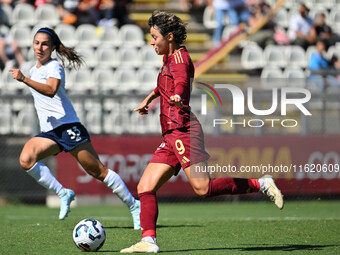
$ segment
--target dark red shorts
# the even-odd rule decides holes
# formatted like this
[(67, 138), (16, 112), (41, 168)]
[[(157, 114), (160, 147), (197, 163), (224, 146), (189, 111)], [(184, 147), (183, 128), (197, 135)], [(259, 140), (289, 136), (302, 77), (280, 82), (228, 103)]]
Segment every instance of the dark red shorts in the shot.
[(199, 162), (206, 161), (211, 156), (205, 151), (204, 140), (204, 136), (203, 131), (199, 123), (195, 123), (188, 127), (167, 131), (163, 136), (163, 141), (154, 153), (152, 159), (151, 157), (150, 163), (162, 163), (167, 164), (175, 168), (177, 174), (181, 168), (185, 169), (191, 165)]

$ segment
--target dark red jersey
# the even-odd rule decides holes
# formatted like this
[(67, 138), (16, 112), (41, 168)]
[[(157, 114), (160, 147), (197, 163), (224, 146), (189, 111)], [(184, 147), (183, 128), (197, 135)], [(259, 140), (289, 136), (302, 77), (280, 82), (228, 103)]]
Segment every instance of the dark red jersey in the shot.
[[(154, 91), (158, 95), (160, 95), (160, 121), (162, 129), (162, 133), (163, 135), (166, 131), (189, 126), (190, 124), (190, 120), (196, 120), (196, 116), (192, 113), (191, 113), (189, 104), (193, 78), (194, 78), (194, 67), (188, 52), (185, 47), (182, 47), (175, 51), (172, 55), (168, 56), (164, 55), (163, 60), (163, 65), (157, 79), (157, 86)], [(179, 95), (182, 100), (182, 107), (176, 106), (174, 103), (170, 102), (170, 96)]]

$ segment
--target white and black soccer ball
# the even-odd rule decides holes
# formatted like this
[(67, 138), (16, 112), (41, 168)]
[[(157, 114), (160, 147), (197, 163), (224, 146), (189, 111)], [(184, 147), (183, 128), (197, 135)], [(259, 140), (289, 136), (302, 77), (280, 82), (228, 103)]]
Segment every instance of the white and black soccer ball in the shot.
[(85, 219), (81, 221), (75, 226), (75, 227), (73, 231), (73, 240), (76, 245), (80, 250), (88, 252), (93, 251), (98, 251), (103, 245), (106, 239), (106, 235), (105, 230), (103, 226), (98, 220), (90, 219)]

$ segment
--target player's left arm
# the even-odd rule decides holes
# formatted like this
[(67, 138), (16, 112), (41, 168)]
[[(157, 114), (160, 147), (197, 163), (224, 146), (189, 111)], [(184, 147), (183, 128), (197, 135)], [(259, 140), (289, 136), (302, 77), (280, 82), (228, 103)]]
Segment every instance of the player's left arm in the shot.
[(183, 99), (190, 93), (190, 83), (191, 79), (190, 75), (189, 66), (186, 62), (182, 63), (172, 63), (170, 67), (170, 71), (174, 79), (174, 84), (175, 88), (174, 95), (170, 96), (170, 101), (174, 103), (178, 106), (181, 107), (183, 103)]

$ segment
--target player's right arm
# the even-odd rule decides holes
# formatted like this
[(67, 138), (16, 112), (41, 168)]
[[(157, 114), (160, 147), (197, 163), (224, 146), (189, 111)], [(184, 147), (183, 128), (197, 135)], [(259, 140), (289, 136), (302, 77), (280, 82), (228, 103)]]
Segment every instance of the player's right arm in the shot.
[(144, 115), (148, 114), (148, 105), (156, 98), (160, 96), (158, 95), (160, 94), (156, 93), (158, 90), (155, 92), (155, 90), (148, 95), (138, 107), (134, 109), (134, 111), (139, 112), (140, 115)]
[(41, 83), (25, 77), (19, 69), (10, 69), (9, 72), (12, 72), (12, 77), (17, 80), (24, 83), (28, 86), (34, 89), (40, 93), (51, 98), (55, 96), (60, 85), (60, 79), (58, 79), (50, 77), (46, 80), (46, 84)]

